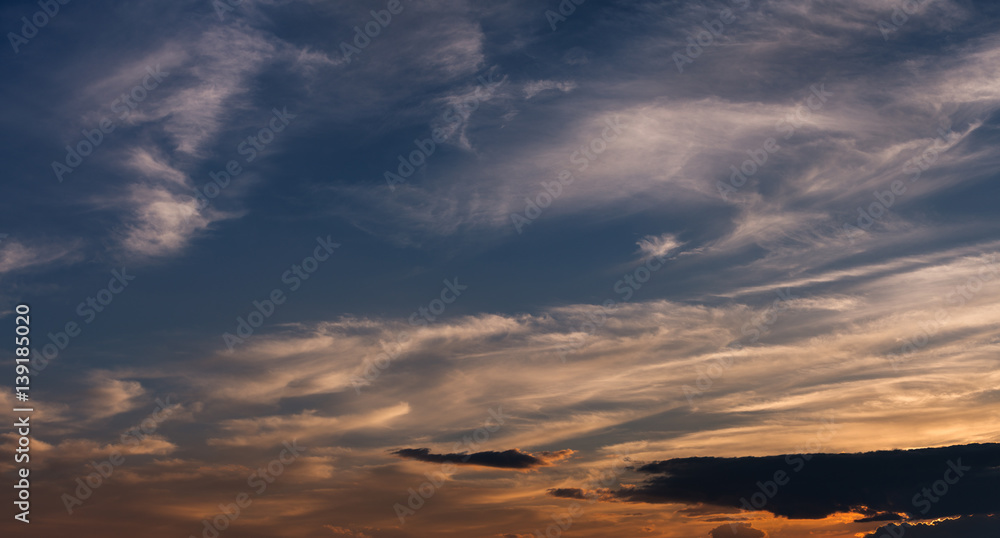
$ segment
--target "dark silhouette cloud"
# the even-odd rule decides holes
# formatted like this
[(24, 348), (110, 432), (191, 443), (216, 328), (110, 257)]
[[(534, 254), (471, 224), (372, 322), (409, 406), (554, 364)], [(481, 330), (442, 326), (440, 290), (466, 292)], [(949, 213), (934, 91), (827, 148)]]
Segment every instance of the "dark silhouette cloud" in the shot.
[(880, 527), (871, 534), (867, 534), (864, 538), (881, 538), (885, 536), (896, 538), (943, 538), (1000, 536), (1000, 516), (973, 516), (950, 520), (944, 520), (931, 524), (920, 523), (915, 525), (907, 524), (898, 525), (892, 524)]
[(904, 517), (898, 514), (894, 513), (878, 513), (878, 514), (871, 516), (866, 517), (855, 520), (858, 523), (867, 522), (890, 521), (900, 521), (904, 519)]
[(554, 488), (548, 490), (548, 493), (553, 496), (562, 498), (585, 499), (586, 497), (583, 490), (578, 488)]
[(916, 519), (994, 513), (1000, 505), (1000, 489), (996, 486), (1000, 478), (1000, 444), (971, 444), (950, 447), (843, 454), (811, 454), (733, 458), (698, 457), (674, 459), (648, 464), (639, 468), (639, 472), (654, 475), (638, 486), (617, 491), (615, 496), (631, 502), (707, 504), (768, 511), (778, 516), (793, 518), (822, 518), (837, 512), (858, 511), (870, 517), (883, 513), (905, 513)]
[(719, 526), (711, 530), (710, 534), (712, 538), (764, 538), (768, 535), (760, 530), (752, 528), (750, 524), (744, 523), (732, 523)]
[(409, 448), (398, 450), (392, 453), (401, 457), (427, 462), (475, 465), (500, 468), (517, 469), (527, 469), (535, 467), (548, 465), (569, 456), (572, 452), (567, 450), (552, 452), (541, 452), (536, 455), (513, 449), (502, 451), (488, 451), (465, 454), (452, 453), (448, 454), (432, 454), (428, 448)]

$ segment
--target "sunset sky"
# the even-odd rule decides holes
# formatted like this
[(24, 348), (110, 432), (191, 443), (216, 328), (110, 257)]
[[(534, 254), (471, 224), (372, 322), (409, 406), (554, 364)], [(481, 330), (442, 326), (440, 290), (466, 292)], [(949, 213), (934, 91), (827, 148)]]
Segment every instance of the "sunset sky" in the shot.
[[(0, 318), (12, 338), (18, 304), (31, 307), (30, 524), (14, 520), (17, 431), (3, 429), (4, 536), (30, 537), (650, 538), (942, 538), (1000, 535), (1000, 3), (984, 0), (724, 0), (718, 1), (336, 0), (4, 1), (0, 133), (4, 166), (0, 246)], [(15, 421), (15, 344), (6, 340), (0, 402)]]

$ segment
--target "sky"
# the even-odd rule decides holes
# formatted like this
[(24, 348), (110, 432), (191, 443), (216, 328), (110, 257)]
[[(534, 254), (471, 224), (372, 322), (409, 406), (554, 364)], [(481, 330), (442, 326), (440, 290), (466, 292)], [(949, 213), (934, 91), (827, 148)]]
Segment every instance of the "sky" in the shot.
[(30, 310), (30, 387), (16, 378), (14, 342), (4, 346), (1, 403), (11, 421), (30, 415), (29, 451), (16, 427), (0, 432), (0, 474), (14, 487), (29, 469), (30, 511), (16, 506), (18, 487), (8, 489), (2, 532), (12, 536), (277, 537), (554, 537), (925, 538), (997, 535), (1000, 530), (1000, 180), (1000, 4), (983, 0), (708, 0), (704, 1), (234, 0), (119, 1), (19, 0), (0, 3), (5, 36), (0, 85), (3, 209), (0, 215), (0, 318), (11, 337)]

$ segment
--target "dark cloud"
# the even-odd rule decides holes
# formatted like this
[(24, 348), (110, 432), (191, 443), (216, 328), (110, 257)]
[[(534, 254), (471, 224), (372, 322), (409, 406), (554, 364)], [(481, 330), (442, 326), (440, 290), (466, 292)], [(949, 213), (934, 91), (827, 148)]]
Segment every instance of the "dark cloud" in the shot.
[(601, 488), (590, 490), (585, 490), (577, 488), (554, 488), (546, 491), (551, 495), (555, 497), (585, 500), (592, 502), (602, 501), (607, 502), (618, 502), (621, 500), (616, 497), (611, 489)]
[(410, 448), (397, 450), (393, 454), (406, 458), (425, 462), (463, 464), (512, 469), (527, 469), (535, 467), (549, 465), (553, 462), (567, 457), (573, 451), (542, 452), (535, 455), (515, 449), (503, 451), (488, 451), (465, 454), (452, 453), (448, 454), (432, 454), (428, 448)]
[(744, 523), (732, 523), (719, 526), (711, 530), (710, 534), (712, 538), (763, 538), (768, 535), (760, 530), (752, 528), (750, 524)]
[(898, 514), (894, 513), (878, 513), (878, 514), (871, 516), (866, 517), (855, 520), (856, 523), (868, 522), (889, 521), (900, 521), (904, 519), (904, 517)]
[(1000, 444), (971, 444), (950, 447), (846, 454), (815, 454), (733, 458), (698, 457), (672, 459), (639, 467), (638, 472), (655, 475), (636, 487), (619, 490), (616, 495), (631, 502), (708, 504), (765, 510), (788, 518), (822, 518), (837, 512), (856, 511), (872, 516), (888, 512), (905, 513), (914, 518), (927, 519), (941, 517), (993, 513), (1000, 504), (1000, 490), (996, 486), (1000, 473)]
[(553, 496), (563, 498), (584, 499), (585, 495), (583, 490), (578, 488), (554, 488), (548, 490), (548, 493)]
[(943, 538), (1000, 536), (1000, 516), (993, 515), (989, 516), (973, 516), (950, 520), (945, 520), (930, 524), (905, 524), (900, 525), (892, 524), (880, 527), (870, 534), (866, 534), (864, 538), (881, 538), (885, 536), (896, 538)]

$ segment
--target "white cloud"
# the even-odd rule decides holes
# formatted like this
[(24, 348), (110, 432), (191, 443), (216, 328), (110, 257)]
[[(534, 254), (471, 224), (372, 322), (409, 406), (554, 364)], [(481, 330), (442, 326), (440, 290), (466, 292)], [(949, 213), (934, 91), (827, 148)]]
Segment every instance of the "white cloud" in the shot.
[(684, 243), (680, 242), (675, 235), (667, 233), (658, 236), (648, 235), (641, 239), (637, 243), (642, 259), (655, 258), (661, 258), (681, 247)]
[(347, 416), (319, 416), (315, 410), (307, 410), (299, 414), (287, 416), (280, 415), (247, 419), (236, 419), (223, 422), (220, 426), (222, 435), (208, 440), (208, 444), (214, 446), (268, 446), (295, 439), (313, 439), (319, 437), (328, 437), (352, 430), (370, 428), (381, 428), (410, 412), (410, 405), (403, 403), (357, 415)]
[(80, 259), (79, 243), (57, 244), (42, 244), (38, 241), (32, 241), (31, 245), (27, 245), (5, 234), (0, 240), (0, 275), (11, 272), (41, 265), (57, 263), (71, 263)]
[(105, 371), (92, 371), (89, 376), (88, 384), (90, 388), (87, 392), (87, 398), (82, 406), (86, 408), (88, 418), (95, 420), (106, 418), (135, 409), (144, 403), (140, 399), (146, 392), (139, 382), (122, 380), (109, 377), (109, 373)]

